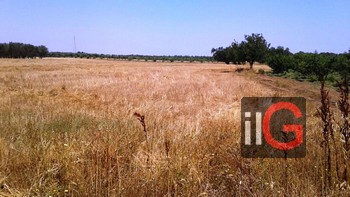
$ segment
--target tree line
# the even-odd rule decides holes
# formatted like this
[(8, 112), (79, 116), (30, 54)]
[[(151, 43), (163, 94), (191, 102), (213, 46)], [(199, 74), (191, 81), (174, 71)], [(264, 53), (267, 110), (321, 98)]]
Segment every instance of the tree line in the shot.
[(32, 58), (37, 57), (41, 58), (47, 56), (49, 52), (47, 48), (48, 47), (42, 46), (44, 45), (36, 46), (29, 44), (19, 43), (15, 42), (11, 42), (9, 43), (0, 43), (0, 58)]
[(213, 58), (209, 56), (180, 56), (182, 55), (169, 56), (161, 55), (163, 56), (149, 55), (134, 55), (136, 54), (128, 55), (121, 55), (103, 54), (91, 53), (79, 52), (75, 53), (69, 52), (50, 52), (47, 57), (64, 57), (77, 58), (98, 59), (96, 58), (105, 59), (125, 60), (132, 61), (154, 61), (152, 62), (161, 61), (167, 61), (172, 62), (176, 61), (183, 62), (209, 62), (213, 61)]
[(350, 69), (350, 50), (347, 52), (339, 54), (331, 53), (316, 53), (318, 52), (311, 53), (299, 52), (294, 54), (288, 50), (290, 49), (281, 46), (275, 47), (270, 47), (270, 45), (265, 39), (262, 34), (254, 34), (250, 35), (245, 35), (245, 40), (239, 43), (235, 41), (228, 47), (213, 48), (212, 52), (214, 60), (227, 63), (241, 64), (248, 63), (252, 69), (254, 62), (265, 63), (272, 68), (274, 74), (285, 74), (297, 79), (307, 79), (315, 81), (328, 80), (335, 81), (349, 75)]
[(154, 61), (152, 62), (161, 61), (167, 61), (172, 62), (176, 61), (181, 62), (212, 62), (213, 58), (210, 56), (183, 56), (179, 55), (171, 56), (159, 55), (161, 56), (143, 55), (121, 55), (103, 54), (79, 52), (74, 53), (72, 52), (50, 52), (46, 46), (35, 46), (31, 44), (27, 44), (16, 42), (10, 42), (8, 43), (0, 43), (0, 58), (32, 58), (37, 57), (41, 58), (46, 57), (62, 57), (77, 58), (98, 59), (96, 58), (105, 59), (110, 59), (136, 61)]

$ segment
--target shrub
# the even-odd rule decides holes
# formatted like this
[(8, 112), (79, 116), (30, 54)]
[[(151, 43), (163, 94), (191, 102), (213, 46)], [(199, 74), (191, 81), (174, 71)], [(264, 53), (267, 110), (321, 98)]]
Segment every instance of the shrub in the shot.
[(293, 57), (294, 56), (288, 55), (275, 55), (268, 58), (267, 64), (273, 69), (273, 73), (282, 73), (286, 71), (288, 71), (288, 69), (294, 69), (295, 67), (295, 61)]
[(289, 78), (294, 79), (299, 81), (303, 81), (304, 78), (305, 80), (305, 76), (302, 74), (300, 72), (289, 69), (287, 72), (285, 72), (284, 76), (285, 78)]
[(259, 69), (258, 72), (258, 74), (265, 74), (265, 70), (261, 69)]

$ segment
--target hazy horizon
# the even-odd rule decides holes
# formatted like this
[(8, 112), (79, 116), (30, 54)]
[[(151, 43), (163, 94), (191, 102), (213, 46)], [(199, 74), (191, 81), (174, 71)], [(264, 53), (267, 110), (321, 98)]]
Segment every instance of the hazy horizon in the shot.
[(74, 35), (76, 39), (76, 51), (91, 53), (116, 54), (165, 55), (178, 55), (209, 56), (212, 47), (228, 46), (235, 40), (240, 41), (244, 39), (244, 35), (254, 33), (262, 33), (271, 46), (282, 46), (287, 47), (293, 52), (303, 51), (308, 52), (315, 51), (341, 53), (349, 50), (350, 46), (350, 14), (348, 10), (350, 2), (344, 1), (297, 1), (281, 2), (276, 0), (270, 1), (242, 1), (238, 2), (224, 1), (179, 1), (175, 2), (155, 1), (144, 2), (130, 1), (106, 1), (102, 2), (94, 1), (48, 1), (42, 0), (34, 1), (4, 0), (0, 3), (0, 16), (4, 19), (0, 33), (0, 43), (7, 42), (20, 42), (47, 46), (51, 51), (74, 52)]

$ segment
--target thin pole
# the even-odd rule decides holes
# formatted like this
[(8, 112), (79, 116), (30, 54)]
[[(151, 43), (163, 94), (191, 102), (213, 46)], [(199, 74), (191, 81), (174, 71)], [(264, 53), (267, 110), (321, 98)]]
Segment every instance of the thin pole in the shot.
[(74, 45), (73, 52), (76, 53), (76, 43), (75, 34), (74, 36)]

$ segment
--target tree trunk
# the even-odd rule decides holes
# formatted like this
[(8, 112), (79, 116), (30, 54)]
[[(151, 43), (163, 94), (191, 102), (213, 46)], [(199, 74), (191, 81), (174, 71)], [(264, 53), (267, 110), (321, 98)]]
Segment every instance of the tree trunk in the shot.
[(254, 61), (250, 61), (252, 62), (249, 62), (250, 66), (250, 69), (253, 69), (253, 65)]

